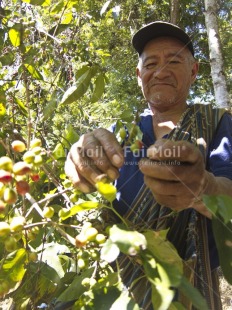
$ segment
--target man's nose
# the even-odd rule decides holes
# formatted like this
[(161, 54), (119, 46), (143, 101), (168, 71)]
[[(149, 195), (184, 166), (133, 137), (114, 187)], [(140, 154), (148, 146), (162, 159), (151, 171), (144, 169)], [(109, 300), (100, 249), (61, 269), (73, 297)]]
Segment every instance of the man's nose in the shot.
[(160, 64), (160, 65), (156, 67), (154, 71), (153, 76), (157, 78), (162, 79), (167, 77), (170, 76), (170, 71), (167, 64)]

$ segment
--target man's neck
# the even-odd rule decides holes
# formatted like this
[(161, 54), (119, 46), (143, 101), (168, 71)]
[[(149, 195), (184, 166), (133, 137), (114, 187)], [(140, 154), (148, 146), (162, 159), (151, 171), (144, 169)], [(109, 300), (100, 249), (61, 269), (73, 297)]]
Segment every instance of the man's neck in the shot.
[(161, 111), (157, 109), (152, 109), (153, 115), (153, 128), (156, 138), (157, 139), (161, 138), (165, 135), (167, 134), (173, 129), (180, 119), (182, 114), (183, 114), (187, 107), (187, 104), (186, 106), (174, 109), (164, 110), (166, 111)]

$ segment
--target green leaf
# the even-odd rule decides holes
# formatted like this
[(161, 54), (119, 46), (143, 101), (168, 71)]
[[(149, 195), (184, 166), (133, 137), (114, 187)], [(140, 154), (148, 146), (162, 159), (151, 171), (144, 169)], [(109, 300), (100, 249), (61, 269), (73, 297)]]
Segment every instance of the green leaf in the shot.
[(215, 240), (219, 256), (219, 258), (220, 264), (225, 278), (232, 286), (232, 221), (228, 222), (227, 224), (223, 223), (222, 219), (219, 217), (220, 218), (213, 217), (212, 222), (212, 226)]
[(111, 2), (111, 0), (107, 0), (109, 1), (106, 1), (102, 8), (100, 12), (100, 15), (103, 15), (106, 11), (108, 7)]
[(58, 143), (52, 153), (52, 155), (53, 155), (55, 159), (65, 158), (66, 156), (65, 150), (64, 149), (61, 143)]
[(186, 308), (179, 302), (175, 302), (171, 303), (168, 310), (186, 310)]
[(25, 270), (24, 266), (26, 258), (26, 250), (22, 248), (8, 255), (4, 262), (2, 266), (3, 271), (6, 272), (8, 277), (12, 280), (16, 282), (21, 280), (23, 277), (26, 270)]
[(232, 209), (231, 207), (232, 203), (232, 199), (230, 196), (222, 195), (219, 195), (215, 196), (203, 196), (203, 200), (207, 207), (211, 212), (214, 216), (221, 216), (225, 223), (228, 223), (232, 218)]
[(124, 287), (118, 272), (113, 272), (112, 268), (108, 266), (105, 268), (105, 272), (107, 271), (106, 277), (105, 275), (100, 279), (98, 281), (94, 286), (95, 289), (98, 290), (103, 289), (107, 287), (114, 286), (118, 287), (119, 289), (123, 289), (123, 287)]
[(30, 262), (30, 268), (31, 272), (33, 272), (41, 274), (44, 278), (48, 280), (48, 282), (52, 282), (54, 284), (58, 285), (60, 282), (60, 278), (58, 274), (55, 269), (50, 266), (47, 264), (41, 261), (37, 261), (39, 262)]
[(145, 273), (148, 279), (152, 284), (156, 286), (156, 279), (157, 281), (159, 275), (157, 269), (157, 264), (155, 259), (150, 252), (150, 251), (147, 250), (140, 253), (140, 257), (141, 257)]
[(35, 305), (39, 300), (41, 305), (41, 297), (45, 300), (49, 300), (49, 297), (54, 296), (57, 289), (60, 284), (60, 279), (55, 270), (48, 265), (41, 261), (37, 262), (30, 262), (27, 266), (27, 270), (21, 282), (19, 287), (14, 291), (12, 293), (16, 307), (16, 309), (25, 309), (23, 306), (33, 301)]
[(77, 205), (73, 206), (70, 210), (72, 215), (73, 215), (79, 212), (84, 211), (85, 211), (97, 208), (101, 206), (102, 205), (98, 202), (92, 201), (86, 201), (84, 202), (83, 202)]
[(94, 86), (94, 90), (91, 100), (92, 103), (97, 102), (101, 97), (104, 91), (105, 85), (104, 75), (103, 74), (99, 74), (95, 81)]
[(50, 4), (50, 0), (23, 0), (23, 2), (28, 3), (30, 3), (32, 5), (38, 5), (40, 6), (44, 4), (44, 5), (48, 5)]
[[(79, 139), (79, 136), (76, 131), (71, 124), (68, 124), (67, 127), (66, 126), (63, 136), (64, 134), (64, 140), (63, 138), (62, 142), (67, 148), (71, 147), (69, 146), (73, 144)], [(69, 144), (67, 142), (68, 140)]]
[(117, 309), (124, 310), (139, 310), (140, 308), (131, 297), (130, 298), (128, 292), (124, 291), (121, 294), (112, 305), (110, 309), (111, 310), (119, 310)]
[(6, 95), (4, 90), (0, 90), (0, 103), (1, 103), (5, 104), (6, 102)]
[(20, 31), (18, 29), (12, 28), (9, 31), (9, 37), (11, 42), (14, 47), (18, 47), (21, 43), (20, 36)]
[(63, 0), (61, 0), (56, 3), (54, 3), (54, 5), (51, 10), (52, 15), (53, 14), (57, 14), (58, 13), (64, 8), (65, 4)]
[(140, 255), (144, 269), (145, 274), (148, 280), (151, 282), (152, 286), (152, 301), (154, 309), (160, 310), (164, 310), (167, 309), (171, 302), (173, 298), (175, 293), (173, 289), (170, 288), (170, 283), (169, 276), (166, 271), (161, 265), (157, 263), (151, 252), (147, 250), (146, 250), (142, 252), (141, 251)]
[(116, 272), (112, 272), (112, 269), (106, 267), (104, 271), (108, 269), (107, 274), (100, 278), (94, 286), (93, 286), (81, 296), (72, 309), (91, 309), (110, 309), (114, 303), (120, 296), (121, 292), (124, 288), (124, 287), (118, 273)]
[(101, 251), (101, 258), (109, 263), (110, 263), (116, 260), (120, 253), (119, 247), (109, 239), (108, 239), (103, 246), (102, 250)]
[(27, 116), (28, 113), (26, 108), (24, 104), (19, 98), (15, 97), (14, 98), (15, 102), (17, 103), (18, 107), (23, 115)]
[(170, 266), (175, 269), (178, 274), (183, 274), (183, 267), (182, 260), (178, 254), (177, 251), (171, 242), (169, 242), (166, 238), (167, 231), (155, 231), (149, 230), (143, 233), (146, 238), (147, 242), (147, 247), (148, 249), (159, 263), (165, 264)]
[(59, 24), (55, 26), (48, 31), (49, 34), (53, 36), (57, 36), (58, 35), (64, 31), (72, 26), (72, 24)]
[(43, 80), (43, 76), (41, 74), (36, 68), (29, 64), (25, 64), (25, 66), (28, 71), (31, 75), (31, 76), (37, 80)]
[(57, 302), (59, 302), (64, 301), (62, 302), (74, 301), (78, 299), (86, 290), (86, 287), (85, 287), (81, 284), (84, 278), (89, 277), (91, 277), (94, 270), (94, 268), (90, 268), (86, 270), (79, 275), (76, 276), (73, 281), (65, 291), (57, 298)]
[(232, 198), (228, 196), (224, 195), (219, 195), (217, 196), (218, 208), (218, 212), (223, 219), (226, 224), (230, 221), (232, 220)]
[[(64, 271), (62, 267), (61, 262), (57, 254), (58, 254), (59, 250), (60, 244), (56, 243), (49, 246), (44, 249), (42, 256), (42, 260), (55, 270), (61, 279), (64, 275)], [(67, 251), (69, 252), (68, 248)]]
[(90, 67), (78, 80), (75, 85), (71, 87), (67, 90), (63, 96), (62, 101), (61, 99), (61, 104), (70, 104), (83, 96), (87, 90), (90, 84), (90, 81), (92, 77), (93, 72)]
[(78, 81), (81, 76), (89, 70), (90, 70), (90, 69), (89, 65), (85, 65), (83, 66), (79, 69), (78, 70), (75, 74), (75, 79)]
[(6, 115), (6, 111), (5, 107), (1, 102), (0, 105), (0, 118), (2, 118)]
[(219, 255), (220, 264), (224, 275), (227, 281), (232, 285), (232, 224), (232, 198), (228, 196), (222, 195), (216, 196), (204, 196), (203, 200), (209, 210), (213, 213), (212, 224), (214, 236)]
[(109, 229), (110, 240), (118, 246), (121, 252), (125, 253), (123, 254), (135, 255), (141, 250), (142, 250), (146, 249), (147, 245), (147, 243), (146, 239), (143, 234), (142, 234), (137, 231), (130, 231), (122, 227), (122, 225), (114, 225)]
[(60, 216), (61, 220), (64, 220), (71, 217), (79, 212), (85, 211), (97, 208), (101, 206), (102, 205), (98, 202), (92, 201), (86, 201), (74, 206), (69, 210), (68, 211), (66, 215)]
[(132, 122), (134, 118), (133, 110), (131, 109), (125, 109), (127, 110), (122, 110), (121, 114), (120, 112), (120, 117), (122, 121), (128, 122)]
[(156, 285), (153, 285), (152, 283), (152, 304), (154, 309), (159, 310), (164, 310), (169, 309), (169, 307), (174, 297), (175, 293), (175, 291), (174, 290), (162, 285), (162, 283), (158, 280), (160, 279), (156, 279)]
[(206, 206), (210, 211), (213, 215), (216, 215), (217, 209), (218, 211), (217, 197), (215, 196), (210, 196), (204, 195), (203, 198), (203, 202), (204, 202)]
[[(93, 291), (94, 297), (93, 301), (93, 305), (94, 309), (112, 309), (112, 305), (114, 304), (115, 300), (117, 300), (120, 295), (120, 292), (118, 288), (114, 286), (112, 286), (105, 289), (103, 288), (100, 290), (95, 291), (93, 287)], [(91, 306), (90, 309), (93, 309)], [(121, 308), (117, 308), (117, 310), (119, 309)], [(115, 306), (114, 309), (116, 309)]]
[(1, 62), (3, 66), (7, 66), (12, 65), (12, 64), (14, 60), (14, 54), (10, 51), (11, 52), (4, 53), (4, 54), (0, 56), (0, 62)]
[(197, 289), (193, 287), (189, 281), (184, 277), (182, 277), (181, 282), (179, 286), (179, 289), (183, 294), (185, 296), (190, 300), (192, 301), (194, 307), (200, 310), (204, 309), (205, 310), (209, 310), (207, 304), (205, 300)]
[(47, 120), (49, 117), (50, 119), (53, 113), (57, 107), (57, 94), (53, 94), (51, 99), (46, 105), (43, 110), (43, 120)]
[(115, 200), (117, 191), (116, 187), (112, 184), (100, 182), (97, 182), (96, 185), (96, 187), (98, 191), (107, 201), (112, 202)]

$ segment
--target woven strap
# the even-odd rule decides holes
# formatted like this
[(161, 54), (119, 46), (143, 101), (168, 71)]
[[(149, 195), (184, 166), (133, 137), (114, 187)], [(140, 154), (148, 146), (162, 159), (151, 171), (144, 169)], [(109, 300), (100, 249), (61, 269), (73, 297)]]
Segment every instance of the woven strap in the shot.
[[(208, 302), (210, 309), (220, 309), (214, 307), (214, 300), (218, 298), (218, 290), (214, 291), (213, 282), (211, 276), (210, 264), (208, 254), (206, 223), (206, 219), (193, 209), (189, 209), (179, 212), (176, 217), (171, 217), (172, 210), (157, 203), (149, 189), (144, 184), (137, 195), (125, 217), (131, 224), (134, 229), (141, 231), (148, 229), (160, 230), (169, 228), (168, 239), (173, 243), (184, 262), (185, 266), (191, 266), (191, 268), (185, 268), (186, 274), (190, 272), (190, 278), (193, 278), (192, 270), (195, 274), (194, 283), (201, 292)], [(169, 135), (168, 139), (175, 140), (186, 140), (196, 144), (199, 148), (206, 162), (206, 153), (204, 143), (198, 144), (203, 138), (207, 147), (214, 135), (221, 116), (226, 111), (220, 110), (212, 110), (211, 105), (193, 105), (186, 114), (179, 127), (175, 128)], [(151, 302), (151, 287), (143, 275), (142, 267), (134, 262), (132, 257), (122, 255), (119, 260), (119, 265), (122, 270), (122, 278), (127, 287), (131, 287), (131, 291), (136, 301), (143, 310), (153, 309)], [(197, 256), (197, 263), (195, 261)]]

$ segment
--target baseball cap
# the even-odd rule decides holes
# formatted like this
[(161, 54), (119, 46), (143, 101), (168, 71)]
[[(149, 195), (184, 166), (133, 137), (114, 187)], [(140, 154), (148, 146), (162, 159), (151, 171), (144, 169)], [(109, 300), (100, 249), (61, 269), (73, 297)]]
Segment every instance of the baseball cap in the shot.
[(136, 32), (132, 39), (132, 43), (135, 49), (138, 53), (140, 56), (146, 44), (151, 40), (158, 37), (163, 36), (167, 36), (174, 37), (182, 41), (192, 54), (194, 57), (194, 51), (192, 42), (189, 36), (180, 28), (178, 26), (171, 23), (160, 21), (156, 21), (146, 25)]

